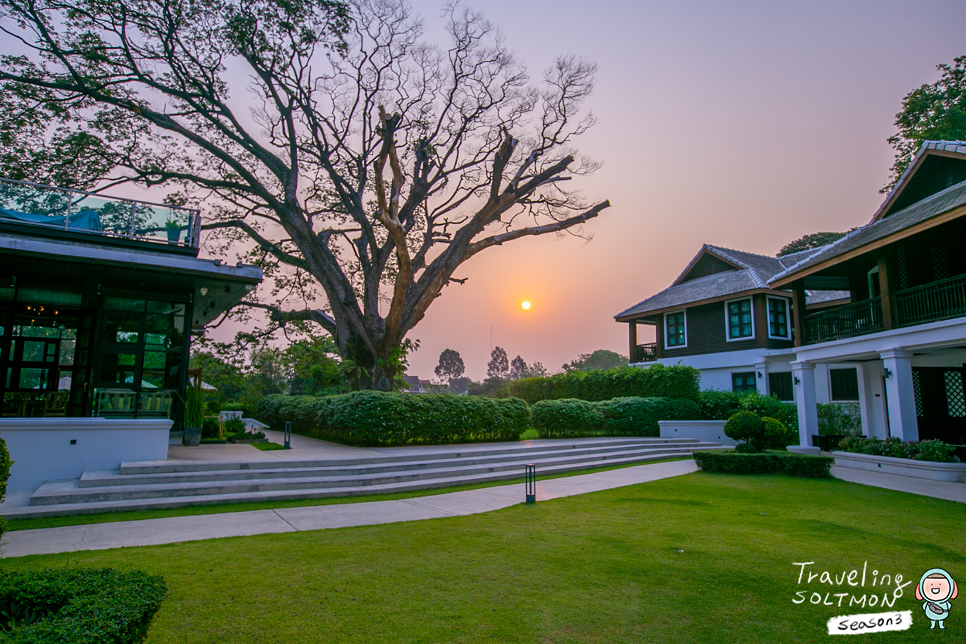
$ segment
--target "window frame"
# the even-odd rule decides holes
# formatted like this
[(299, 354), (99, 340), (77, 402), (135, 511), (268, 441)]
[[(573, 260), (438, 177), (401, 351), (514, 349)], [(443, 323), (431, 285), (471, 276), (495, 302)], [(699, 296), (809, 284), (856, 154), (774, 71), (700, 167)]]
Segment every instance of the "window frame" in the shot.
[[(687, 309), (681, 309), (676, 311), (666, 312), (664, 315), (664, 348), (667, 350), (673, 350), (683, 348), (687, 348), (688, 344), (687, 331)], [(683, 332), (684, 340), (683, 344), (676, 344), (672, 346), (668, 342), (669, 335), (668, 332), (668, 316), (678, 315), (679, 314), (683, 314)]]
[[(729, 300), (724, 303), (725, 320), (726, 342), (732, 342), (755, 340), (755, 322), (754, 301), (751, 296)], [(749, 310), (751, 317), (750, 323), (751, 329), (750, 335), (731, 338), (731, 331), (729, 306), (735, 302), (749, 301)]]
[[(746, 372), (731, 372), (732, 388), (732, 393), (749, 393), (758, 391), (757, 380), (757, 371), (750, 371)], [(755, 388), (747, 390), (743, 389), (739, 391), (735, 389), (735, 378), (740, 376), (741, 377), (751, 377), (751, 381)]]
[[(791, 340), (791, 301), (787, 298), (771, 296), (766, 296), (766, 309), (768, 317), (768, 339)], [(782, 301), (785, 308), (785, 314), (786, 336), (773, 335), (772, 330), (770, 300)]]

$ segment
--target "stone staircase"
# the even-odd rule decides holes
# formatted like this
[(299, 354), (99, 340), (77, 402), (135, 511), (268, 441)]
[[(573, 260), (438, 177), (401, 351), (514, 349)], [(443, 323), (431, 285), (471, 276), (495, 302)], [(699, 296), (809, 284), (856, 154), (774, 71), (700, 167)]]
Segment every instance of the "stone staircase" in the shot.
[(157, 461), (122, 463), (118, 470), (87, 471), (78, 479), (44, 483), (31, 495), (28, 506), (4, 512), (7, 517), (56, 516), (128, 510), (158, 509), (223, 503), (337, 497), (420, 490), (523, 478), (524, 464), (534, 463), (538, 477), (595, 468), (640, 463), (658, 459), (688, 456), (695, 450), (720, 449), (720, 444), (687, 439), (633, 438), (616, 440), (590, 439), (556, 442), (551, 445), (464, 446), (452, 451), (315, 460), (265, 460), (241, 462), (198, 461)]

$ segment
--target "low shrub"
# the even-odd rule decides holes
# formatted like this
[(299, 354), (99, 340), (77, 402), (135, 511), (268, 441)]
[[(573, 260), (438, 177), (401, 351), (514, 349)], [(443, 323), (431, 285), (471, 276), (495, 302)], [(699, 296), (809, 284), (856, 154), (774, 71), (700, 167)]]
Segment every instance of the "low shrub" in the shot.
[(825, 456), (808, 456), (783, 452), (742, 453), (730, 450), (724, 451), (698, 451), (694, 453), (694, 460), (703, 471), (730, 474), (750, 474), (781, 473), (812, 478), (827, 478), (835, 459)]
[(795, 404), (781, 401), (771, 396), (763, 396), (755, 392), (743, 393), (739, 394), (731, 391), (705, 390), (700, 393), (701, 420), (726, 420), (739, 411), (749, 411), (755, 413), (760, 417), (766, 417), (775, 418), (787, 427), (798, 428), (797, 409)]
[(858, 403), (831, 403), (827, 404), (819, 403), (817, 407), (818, 425), (819, 435), (831, 435), (858, 436), (862, 434), (860, 407)]
[(219, 422), (217, 416), (207, 416), (203, 418), (202, 429), (202, 439), (217, 439), (220, 435)]
[(745, 411), (739, 411), (730, 417), (726, 422), (724, 428), (725, 434), (730, 438), (737, 441), (745, 441), (751, 444), (758, 451), (765, 449), (764, 423), (760, 417), (753, 412)]
[(694, 368), (681, 365), (668, 366), (655, 364), (647, 368), (631, 367), (559, 374), (547, 377), (522, 379), (505, 383), (502, 394), (522, 399), (531, 405), (544, 400), (577, 399), (594, 402), (623, 397), (652, 397), (683, 398), (699, 401), (700, 372)]
[(686, 399), (622, 397), (604, 401), (590, 402), (576, 399), (546, 400), (535, 403), (532, 407), (533, 425), (538, 431), (541, 438), (552, 438), (575, 437), (598, 433), (606, 435), (647, 436), (655, 437), (660, 435), (658, 420), (694, 420), (700, 415), (700, 409), (696, 402)]
[(501, 441), (516, 440), (530, 425), (530, 410), (526, 403), (517, 399), (498, 399), (440, 394), (413, 395), (393, 392), (360, 391), (341, 395), (320, 397), (272, 395), (264, 397), (258, 407), (259, 418), (277, 430), (283, 429), (286, 421), (292, 422), (292, 432), (349, 444), (362, 445), (442, 444), (475, 441)]
[(112, 569), (58, 569), (0, 573), (0, 643), (32, 643), (37, 644), (70, 642), (74, 644), (114, 643), (119, 644), (138, 643), (145, 639), (150, 624), (167, 592), (163, 579), (136, 571), (120, 571)]
[[(11, 459), (4, 440), (0, 437), (0, 504), (4, 500), (7, 483), (10, 475), (10, 469), (13, 463)], [(6, 520), (0, 515), (0, 537), (2, 537), (6, 527)]]
[(911, 459), (935, 462), (954, 462), (955, 447), (935, 439), (916, 442), (904, 442), (896, 436), (884, 439), (855, 436), (848, 436), (839, 443), (838, 449), (842, 451), (872, 455)]

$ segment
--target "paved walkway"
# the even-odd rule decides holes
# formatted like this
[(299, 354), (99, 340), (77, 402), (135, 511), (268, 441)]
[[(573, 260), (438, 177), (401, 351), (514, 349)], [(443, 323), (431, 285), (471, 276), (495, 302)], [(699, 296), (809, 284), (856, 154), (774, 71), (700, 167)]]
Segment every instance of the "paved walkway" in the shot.
[[(522, 503), (525, 497), (524, 484), (515, 484), (399, 500), (353, 503), (179, 517), (7, 532), (4, 536), (1, 553), (4, 558), (32, 555), (173, 543), (227, 537), (326, 529), (469, 515), (493, 511)], [(687, 474), (698, 470), (692, 460), (641, 465), (602, 472), (538, 481), (536, 489), (537, 502), (631, 485)]]

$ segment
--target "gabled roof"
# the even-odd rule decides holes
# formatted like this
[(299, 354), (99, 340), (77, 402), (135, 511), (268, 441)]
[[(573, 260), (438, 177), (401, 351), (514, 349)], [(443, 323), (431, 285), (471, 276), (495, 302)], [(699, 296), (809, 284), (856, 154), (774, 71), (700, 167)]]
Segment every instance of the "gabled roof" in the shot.
[(851, 232), (841, 239), (816, 251), (781, 273), (776, 274), (768, 283), (773, 286), (782, 286), (803, 273), (815, 272), (818, 268), (835, 259), (889, 237), (904, 230), (966, 205), (966, 180), (916, 203), (900, 211), (866, 225)]
[[(767, 289), (767, 282), (776, 274), (793, 265), (813, 251), (805, 251), (781, 257), (772, 257), (705, 244), (670, 287), (625, 310), (614, 317), (619, 321), (650, 313), (759, 290)], [(701, 258), (708, 254), (721, 260), (733, 268), (698, 277), (690, 278), (690, 274)]]
[(966, 180), (966, 141), (926, 141), (917, 153), (875, 214), (869, 223), (875, 223), (909, 206), (925, 197)]

